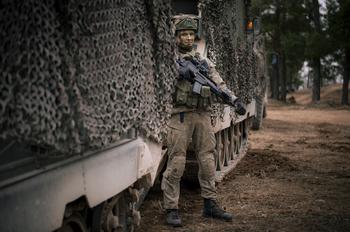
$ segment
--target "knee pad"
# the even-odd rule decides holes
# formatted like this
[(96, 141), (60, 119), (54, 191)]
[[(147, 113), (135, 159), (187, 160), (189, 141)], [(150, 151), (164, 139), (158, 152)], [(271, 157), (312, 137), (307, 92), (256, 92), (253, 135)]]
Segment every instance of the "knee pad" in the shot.
[(168, 170), (167, 174), (167, 178), (170, 180), (176, 180), (176, 181), (180, 180), (184, 172), (186, 160), (186, 157), (182, 156), (175, 156), (171, 161), (170, 169)]

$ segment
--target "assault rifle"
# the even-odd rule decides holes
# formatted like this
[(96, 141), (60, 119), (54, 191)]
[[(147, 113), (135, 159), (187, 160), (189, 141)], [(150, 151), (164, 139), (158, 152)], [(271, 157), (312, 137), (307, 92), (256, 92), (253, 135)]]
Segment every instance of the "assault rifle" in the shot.
[(208, 78), (209, 68), (207, 62), (199, 62), (195, 60), (178, 59), (177, 62), (178, 65), (180, 78), (190, 81), (193, 85), (192, 91), (197, 94), (201, 94), (202, 86), (209, 86), (211, 92), (221, 99), (224, 103), (234, 107), (236, 112), (240, 115), (245, 115), (246, 111), (245, 107), (238, 97), (234, 96), (227, 92), (220, 89), (212, 80)]

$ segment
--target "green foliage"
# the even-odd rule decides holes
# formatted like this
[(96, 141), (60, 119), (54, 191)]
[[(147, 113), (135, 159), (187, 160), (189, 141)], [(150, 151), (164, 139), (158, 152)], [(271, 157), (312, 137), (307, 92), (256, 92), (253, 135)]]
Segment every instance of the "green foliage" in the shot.
[(339, 59), (339, 52), (331, 55), (326, 56), (322, 61), (322, 75), (324, 79), (329, 80), (334, 80), (339, 76), (341, 76), (342, 72), (341, 66), (338, 61)]
[(323, 57), (328, 54), (331, 49), (331, 44), (329, 43), (329, 39), (325, 33), (320, 34), (320, 33), (313, 31), (306, 34), (306, 41), (305, 58), (308, 59)]
[(284, 53), (289, 74), (294, 78), (304, 62), (310, 60), (317, 58), (322, 58), (322, 73), (326, 79), (332, 79), (341, 74), (341, 70), (339, 64), (343, 64), (344, 52), (346, 48), (350, 48), (350, 0), (327, 0), (327, 10), (325, 15), (321, 15), (322, 19), (320, 23), (321, 28), (317, 28), (314, 15), (312, 14), (314, 5), (312, 0), (297, 0), (293, 1), (271, 0), (252, 0), (252, 7), (251, 11), (253, 15), (261, 15), (263, 28), (262, 29), (266, 36), (267, 49), (271, 52)]
[(298, 78), (298, 72), (305, 60), (305, 55), (307, 43), (308, 31), (310, 30), (310, 26), (308, 22), (308, 10), (304, 4), (304, 0), (285, 1), (277, 0), (252, 0), (252, 11), (255, 15), (260, 11), (262, 20), (263, 30), (266, 36), (266, 46), (270, 53), (275, 52), (279, 54), (283, 54), (286, 62), (286, 75), (288, 76), (282, 77), (289, 80), (287, 84), (297, 87), (302, 83)]
[(298, 84), (297, 75), (304, 61), (320, 58), (322, 59), (322, 76), (327, 79), (333, 79), (338, 76), (343, 74), (341, 67), (346, 65), (343, 63), (345, 49), (350, 49), (350, 0), (327, 0), (325, 15), (321, 15), (321, 20), (319, 25), (314, 11), (316, 4), (311, 0), (296, 0), (292, 1), (274, 0), (252, 0), (252, 7), (251, 12), (255, 15), (260, 14), (262, 19), (263, 30), (266, 36), (266, 46), (270, 53), (275, 52), (280, 54), (284, 54), (287, 68), (287, 74), (290, 84)]
[(332, 50), (335, 51), (341, 49), (350, 48), (350, 0), (327, 0), (327, 18), (328, 26), (327, 30), (329, 35), (332, 35), (329, 39), (330, 44), (332, 44)]
[(304, 36), (300, 34), (289, 32), (282, 36), (282, 45), (284, 48), (287, 57), (289, 62), (295, 61), (297, 63), (303, 62), (304, 60), (304, 55), (306, 42)]
[[(348, 88), (350, 68), (350, 17), (350, 0), (328, 0), (327, 5), (328, 12), (327, 17), (328, 26), (327, 31), (330, 36), (329, 40), (331, 56), (342, 66), (343, 85), (342, 94), (342, 104), (349, 104), (348, 99)], [(336, 75), (337, 68), (335, 69), (329, 69), (334, 72), (329, 72), (329, 76)]]

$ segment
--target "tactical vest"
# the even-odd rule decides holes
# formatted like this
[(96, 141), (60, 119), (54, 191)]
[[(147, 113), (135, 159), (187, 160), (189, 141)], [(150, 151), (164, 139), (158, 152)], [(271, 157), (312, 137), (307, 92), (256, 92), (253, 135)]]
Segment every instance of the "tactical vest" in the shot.
[(189, 81), (183, 80), (178, 80), (176, 87), (175, 95), (173, 99), (174, 99), (174, 105), (177, 106), (185, 106), (190, 108), (206, 110), (214, 103), (216, 102), (216, 97), (211, 92), (209, 86), (202, 86), (201, 93), (202, 94), (197, 94), (192, 92), (193, 85)]
[[(209, 86), (202, 86), (201, 94), (194, 93), (192, 90), (193, 88), (193, 84), (186, 80), (178, 80), (176, 85), (175, 96), (173, 97), (174, 101), (174, 107), (187, 107), (192, 109), (209, 110), (211, 105), (214, 103), (217, 103), (217, 97), (211, 93)], [(191, 52), (185, 54), (181, 52), (181, 58), (192, 57), (196, 59), (202, 60), (199, 53)]]

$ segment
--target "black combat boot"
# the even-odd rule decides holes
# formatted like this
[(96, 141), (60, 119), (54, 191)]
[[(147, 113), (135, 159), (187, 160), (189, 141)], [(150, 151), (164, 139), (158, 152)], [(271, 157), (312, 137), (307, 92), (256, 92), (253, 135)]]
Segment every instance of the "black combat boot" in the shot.
[(178, 210), (176, 209), (167, 209), (166, 212), (166, 221), (168, 225), (171, 225), (175, 227), (179, 227), (182, 226), (181, 222), (181, 218), (179, 217)]
[(227, 221), (232, 221), (232, 214), (231, 214), (220, 208), (215, 200), (209, 199), (205, 199), (204, 197), (204, 201), (203, 216), (206, 217), (210, 217), (219, 219)]

